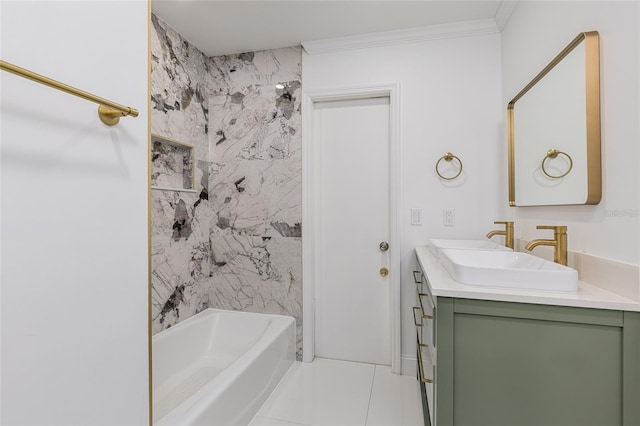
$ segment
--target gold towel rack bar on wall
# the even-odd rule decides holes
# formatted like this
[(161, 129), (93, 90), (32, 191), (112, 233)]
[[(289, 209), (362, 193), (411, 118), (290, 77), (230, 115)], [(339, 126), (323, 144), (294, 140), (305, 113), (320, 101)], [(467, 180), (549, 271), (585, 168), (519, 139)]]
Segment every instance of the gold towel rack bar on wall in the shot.
[(110, 126), (116, 125), (119, 121), (120, 117), (127, 116), (137, 117), (139, 113), (136, 109), (124, 106), (73, 87), (41, 75), (17, 66), (0, 59), (0, 69), (59, 90), (98, 104), (98, 114), (102, 122)]

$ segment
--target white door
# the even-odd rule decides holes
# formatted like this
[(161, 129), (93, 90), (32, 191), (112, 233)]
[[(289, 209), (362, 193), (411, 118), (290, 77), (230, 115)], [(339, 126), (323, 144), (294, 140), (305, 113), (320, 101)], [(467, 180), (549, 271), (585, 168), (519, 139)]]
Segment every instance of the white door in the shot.
[(314, 144), (317, 151), (318, 207), (316, 214), (318, 219), (317, 252), (316, 262), (318, 282), (316, 281), (315, 356), (387, 365), (391, 365), (390, 332), (390, 277), (381, 275), (381, 268), (389, 268), (389, 252), (397, 248), (391, 247), (386, 251), (381, 250), (380, 243), (389, 243), (390, 233), (389, 160), (389, 97), (372, 98), (314, 103)]

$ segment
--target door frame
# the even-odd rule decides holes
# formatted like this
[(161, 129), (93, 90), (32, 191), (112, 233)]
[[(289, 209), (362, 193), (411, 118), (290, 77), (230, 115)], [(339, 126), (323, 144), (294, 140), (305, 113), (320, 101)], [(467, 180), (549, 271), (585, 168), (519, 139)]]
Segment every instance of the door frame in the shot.
[(315, 355), (315, 283), (319, 281), (319, 272), (316, 267), (318, 261), (316, 248), (320, 240), (319, 223), (316, 212), (318, 202), (320, 181), (316, 164), (319, 157), (317, 148), (314, 143), (314, 103), (326, 101), (347, 100), (377, 97), (389, 97), (389, 207), (390, 233), (389, 244), (392, 249), (389, 256), (390, 282), (390, 327), (391, 369), (393, 373), (401, 374), (401, 289), (400, 285), (401, 269), (401, 239), (402, 219), (400, 214), (401, 202), (401, 157), (400, 134), (400, 83), (332, 88), (317, 90), (302, 90), (302, 204), (303, 292), (303, 362), (312, 362)]

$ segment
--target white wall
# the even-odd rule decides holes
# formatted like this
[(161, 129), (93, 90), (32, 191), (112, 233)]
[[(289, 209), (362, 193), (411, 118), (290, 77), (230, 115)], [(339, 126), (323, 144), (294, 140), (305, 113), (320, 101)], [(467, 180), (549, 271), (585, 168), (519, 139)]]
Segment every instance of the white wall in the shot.
[[(402, 239), (401, 255), (402, 355), (404, 359), (415, 357), (415, 335), (411, 307), (416, 305), (415, 288), (411, 271), (416, 268), (414, 245), (425, 245), (430, 238), (445, 237), (480, 237), (495, 227), (492, 221), (501, 219), (499, 202), (505, 202), (506, 189), (497, 170), (501, 168), (498, 152), (505, 149), (506, 143), (501, 138), (503, 119), (501, 112), (500, 34), (491, 34), (420, 42), (391, 46), (303, 56), (303, 91), (312, 91), (356, 86), (395, 83), (400, 83), (400, 129), (402, 188), (401, 225)], [(464, 170), (462, 177), (447, 184), (439, 180), (434, 169), (436, 161), (448, 150), (463, 160)], [(456, 227), (443, 227), (443, 208), (454, 208), (456, 212)], [(410, 208), (423, 209), (423, 226), (410, 226)], [(415, 369), (404, 373), (413, 374)]]
[[(594, 30), (600, 32), (601, 66), (601, 97), (603, 198), (598, 206), (569, 206), (505, 208), (505, 213), (516, 220), (516, 237), (525, 239), (548, 238), (548, 233), (534, 229), (537, 224), (568, 225), (569, 249), (636, 265), (640, 262), (640, 211), (640, 151), (638, 145), (640, 138), (640, 63), (640, 5), (638, 1), (524, 2), (518, 4), (502, 33), (503, 87), (502, 114), (506, 116), (506, 105), (532, 78), (580, 32)], [(507, 180), (506, 167), (500, 167), (500, 180)], [(500, 205), (505, 206), (506, 195), (502, 193)]]
[(2, 71), (1, 75), (2, 213), (1, 350), (2, 384), (0, 424), (6, 425), (141, 425), (148, 423), (148, 349), (147, 149), (148, 76), (147, 69), (147, 1), (114, 2), (41, 2), (1, 1), (2, 59), (140, 110), (139, 118), (123, 118), (117, 127), (107, 127), (98, 120), (96, 105)]

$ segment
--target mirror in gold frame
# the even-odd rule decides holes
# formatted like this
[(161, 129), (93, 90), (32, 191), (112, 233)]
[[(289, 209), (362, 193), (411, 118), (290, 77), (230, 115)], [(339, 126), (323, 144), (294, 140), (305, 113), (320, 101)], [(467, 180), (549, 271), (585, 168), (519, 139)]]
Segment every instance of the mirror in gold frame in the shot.
[(601, 161), (599, 32), (582, 32), (559, 54), (523, 89), (508, 104), (508, 148), (509, 206), (599, 204), (602, 192)]

